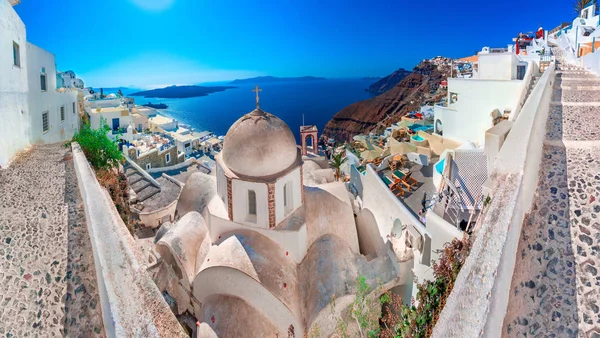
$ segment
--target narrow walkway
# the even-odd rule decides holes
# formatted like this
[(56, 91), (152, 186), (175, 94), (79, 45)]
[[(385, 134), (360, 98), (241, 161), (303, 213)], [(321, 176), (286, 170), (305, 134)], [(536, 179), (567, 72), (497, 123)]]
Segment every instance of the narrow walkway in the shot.
[(503, 335), (510, 337), (600, 337), (600, 224), (600, 112), (600, 78), (581, 69), (561, 63), (560, 50), (554, 49), (559, 61), (547, 125), (547, 130), (539, 176), (539, 181), (532, 211), (525, 219), (520, 240)]
[(34, 149), (18, 158), (8, 169), (0, 170), (0, 335), (7, 337), (39, 336), (44, 337), (104, 337), (99, 299), (96, 287), (96, 275), (90, 241), (70, 151), (61, 144), (35, 146)]

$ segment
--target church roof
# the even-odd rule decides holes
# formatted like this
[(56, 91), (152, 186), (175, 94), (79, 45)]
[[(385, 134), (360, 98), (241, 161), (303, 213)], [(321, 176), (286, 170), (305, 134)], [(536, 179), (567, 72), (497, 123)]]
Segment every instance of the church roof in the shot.
[(298, 162), (299, 154), (295, 138), (286, 123), (272, 114), (262, 111), (259, 107), (237, 120), (231, 127), (225, 136), (222, 154), (222, 159), (227, 168), (239, 177), (261, 178), (276, 175), (286, 171)]

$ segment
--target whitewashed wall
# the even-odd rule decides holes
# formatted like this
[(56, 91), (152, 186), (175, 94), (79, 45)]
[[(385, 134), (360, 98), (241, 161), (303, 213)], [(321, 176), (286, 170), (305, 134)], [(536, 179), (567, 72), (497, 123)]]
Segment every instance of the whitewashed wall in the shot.
[(480, 54), (478, 60), (479, 67), (478, 69), (479, 79), (504, 80), (513, 80), (517, 78), (517, 64), (519, 61), (516, 55), (510, 52), (508, 53), (502, 53)]
[[(269, 227), (268, 200), (268, 193), (267, 184), (263, 183), (248, 182), (235, 179), (232, 182), (232, 197), (233, 217), (233, 221), (239, 223), (249, 225), (256, 227), (268, 229)], [(256, 222), (254, 222), (247, 220), (248, 210), (248, 190), (254, 190), (256, 195)]]
[[(126, 128), (132, 124), (132, 118), (130, 114), (126, 116), (121, 116), (121, 110), (111, 111), (104, 111), (98, 114), (95, 109), (94, 109), (89, 112), (90, 118), (90, 126), (94, 129), (98, 129), (100, 126), (100, 122), (102, 118), (104, 118), (109, 127), (112, 129), (112, 118), (119, 118), (119, 128)], [(125, 108), (122, 110), (126, 110)]]
[(496, 80), (464, 79), (450, 78), (449, 83), (449, 93), (458, 93), (458, 99), (456, 103), (449, 104), (447, 108), (435, 108), (435, 119), (441, 121), (443, 125), (443, 137), (460, 142), (472, 141), (483, 145), (485, 138), (485, 131), (493, 126), (493, 121), (491, 114), (494, 109), (499, 109), (502, 114), (504, 110), (512, 110), (516, 106), (522, 87), (522, 80)]
[[(79, 128), (79, 116), (77, 113), (77, 90), (70, 90), (63, 92), (56, 91), (56, 66), (54, 54), (40, 48), (27, 42), (28, 92), (28, 100), (30, 112), (30, 122), (29, 137), (32, 144), (50, 143), (63, 142), (72, 138), (74, 134)], [(46, 133), (43, 130), (42, 113), (48, 110), (49, 122), (49, 129)], [(40, 76), (42, 72), (42, 67), (45, 67), (46, 79), (46, 91), (41, 91), (41, 83)], [(62, 105), (65, 109), (65, 119), (61, 122), (60, 111)], [(75, 111), (73, 111), (73, 103), (75, 103)]]
[[(18, 151), (22, 150), (29, 145), (29, 110), (27, 98), (27, 61), (26, 30), (24, 24), (8, 2), (4, 0), (0, 0), (0, 120), (0, 166), (5, 167)], [(13, 41), (20, 45), (20, 58), (21, 68), (14, 66), (13, 57)]]
[(276, 224), (284, 220), (287, 215), (285, 213), (283, 192), (285, 184), (289, 182), (292, 189), (290, 193), (293, 197), (286, 202), (291, 203), (290, 209), (290, 213), (297, 209), (301, 204), (301, 194), (303, 186), (300, 180), (300, 167), (297, 168), (283, 177), (277, 180), (275, 184), (275, 202), (276, 210)]

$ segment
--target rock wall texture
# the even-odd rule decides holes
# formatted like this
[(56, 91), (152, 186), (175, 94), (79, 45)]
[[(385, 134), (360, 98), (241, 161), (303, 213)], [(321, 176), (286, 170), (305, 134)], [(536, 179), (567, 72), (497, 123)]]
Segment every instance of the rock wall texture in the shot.
[(451, 68), (445, 65), (437, 66), (426, 59), (415, 67), (409, 75), (405, 77), (392, 88), (381, 95), (365, 100), (357, 102), (343, 109), (334, 115), (332, 119), (326, 124), (323, 134), (327, 137), (342, 141), (350, 140), (354, 135), (366, 133), (377, 130), (381, 131), (391, 124), (398, 121), (403, 116), (414, 110), (418, 110), (421, 105), (437, 102), (446, 95), (447, 90), (440, 87), (441, 81), (447, 78)]

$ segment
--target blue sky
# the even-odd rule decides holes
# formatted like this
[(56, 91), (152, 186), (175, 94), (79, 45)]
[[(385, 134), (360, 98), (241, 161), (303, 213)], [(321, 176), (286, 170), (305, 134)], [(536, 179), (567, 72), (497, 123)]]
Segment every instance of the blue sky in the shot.
[(551, 29), (563, 21), (570, 21), (574, 18), (571, 0), (555, 0), (545, 4), (538, 1), (507, 0), (490, 2), (470, 0), (447, 1), (367, 0), (261, 0), (257, 1), (209, 0), (23, 0), (15, 8), (26, 25), (29, 41), (55, 54), (59, 70), (73, 69), (89, 86), (100, 87), (122, 86), (151, 87), (174, 84), (192, 84), (263, 75), (347, 77), (384, 76), (401, 67), (410, 69), (423, 59), (439, 55), (458, 57), (471, 55), (485, 46), (502, 47), (511, 42), (511, 38), (521, 31), (535, 31), (539, 25)]

